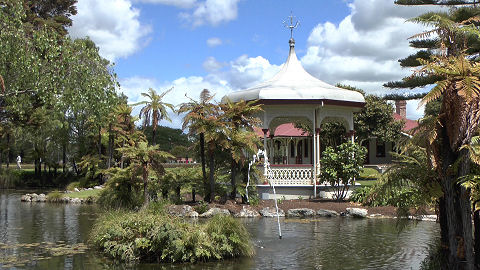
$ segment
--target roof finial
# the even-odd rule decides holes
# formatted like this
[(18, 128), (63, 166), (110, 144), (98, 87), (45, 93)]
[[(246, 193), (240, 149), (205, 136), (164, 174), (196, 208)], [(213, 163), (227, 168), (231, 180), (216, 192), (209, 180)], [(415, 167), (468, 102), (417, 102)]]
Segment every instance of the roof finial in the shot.
[[(291, 33), (291, 37), (289, 41), (290, 46), (294, 46), (295, 42), (295, 41), (293, 38), (293, 30), (297, 28), (298, 27), (300, 23), (299, 22), (296, 18), (295, 15), (294, 17), (291, 11), (291, 15), (287, 17), (289, 18), (287, 20), (283, 21), (283, 23), (285, 27), (290, 29)], [(296, 22), (294, 23), (294, 18)], [(288, 24), (288, 20), (290, 21)]]

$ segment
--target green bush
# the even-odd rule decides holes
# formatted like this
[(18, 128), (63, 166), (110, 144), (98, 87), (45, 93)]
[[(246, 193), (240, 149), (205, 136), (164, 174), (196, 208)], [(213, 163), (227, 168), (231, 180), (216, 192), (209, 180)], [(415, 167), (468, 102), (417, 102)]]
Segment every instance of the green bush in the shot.
[(208, 205), (205, 201), (201, 201), (199, 204), (194, 207), (195, 211), (199, 214), (202, 214), (208, 211)]
[(248, 232), (242, 224), (230, 216), (217, 216), (203, 224), (192, 224), (171, 216), (154, 214), (147, 211), (140, 212), (109, 212), (100, 217), (95, 223), (91, 232), (89, 241), (93, 247), (99, 249), (107, 256), (117, 261), (132, 263), (133, 262), (185, 262), (206, 261), (241, 256), (252, 256), (254, 252)]
[(67, 185), (66, 190), (70, 191), (74, 191), (75, 188), (80, 188), (80, 182), (78, 181), (74, 181), (76, 182), (71, 182), (71, 183)]
[(108, 209), (115, 209), (120, 208), (133, 209), (141, 206), (143, 202), (143, 195), (139, 189), (139, 179), (131, 175), (131, 170), (127, 169), (113, 168), (108, 171), (109, 179), (106, 183), (105, 188), (101, 191), (97, 200), (97, 203), (101, 206)]
[(46, 198), (48, 202), (53, 202), (57, 203), (59, 202), (63, 202), (64, 193), (57, 191), (53, 191), (49, 193), (48, 193)]

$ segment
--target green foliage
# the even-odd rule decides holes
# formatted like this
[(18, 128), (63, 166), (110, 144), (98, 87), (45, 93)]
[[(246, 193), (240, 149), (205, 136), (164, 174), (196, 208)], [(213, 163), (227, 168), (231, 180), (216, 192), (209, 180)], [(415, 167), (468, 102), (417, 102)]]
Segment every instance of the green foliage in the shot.
[(62, 200), (65, 194), (61, 192), (57, 191), (53, 191), (49, 193), (48, 193), (46, 198), (48, 202), (55, 202), (53, 203), (63, 202), (63, 200)]
[(160, 185), (163, 194), (167, 194), (170, 190), (170, 192), (176, 192), (171, 199), (175, 201), (179, 201), (181, 200), (179, 192), (180, 192), (181, 188), (190, 188), (200, 186), (202, 179), (201, 169), (198, 167), (178, 167), (176, 168), (170, 168), (166, 170), (164, 175), (160, 178)]
[(199, 204), (194, 207), (195, 211), (199, 214), (202, 214), (208, 211), (208, 205), (205, 201), (201, 201)]
[(75, 188), (80, 188), (81, 186), (80, 187), (80, 182), (78, 181), (74, 181), (76, 182), (71, 182), (71, 183), (67, 185), (66, 190), (69, 191), (74, 191)]
[(90, 243), (109, 257), (120, 262), (190, 262), (216, 260), (241, 256), (252, 256), (254, 252), (250, 239), (250, 235), (240, 222), (229, 216), (215, 216), (204, 224), (192, 224), (171, 216), (154, 214), (145, 211), (140, 213), (126, 212), (109, 212), (101, 216), (94, 225), (90, 235)]
[(366, 140), (371, 137), (376, 137), (384, 141), (394, 141), (399, 138), (404, 124), (402, 121), (396, 121), (393, 117), (394, 107), (390, 104), (387, 101), (375, 95), (367, 95), (365, 98), (366, 104), (358, 114), (354, 114), (354, 123), (356, 132), (357, 140), (361, 142)]
[[(185, 147), (190, 147), (191, 143), (188, 138), (187, 134), (183, 133), (181, 129), (176, 129), (164, 126), (157, 126), (156, 135), (156, 144), (159, 145), (159, 150), (169, 152), (173, 150), (176, 146)], [(149, 143), (153, 144), (152, 138), (153, 134), (152, 126), (147, 126), (143, 131)], [(188, 154), (189, 157), (193, 156), (192, 154)], [(181, 155), (184, 157), (186, 155)]]
[(338, 200), (344, 200), (350, 185), (353, 184), (354, 179), (358, 177), (362, 168), (366, 152), (365, 148), (357, 144), (350, 142), (342, 144), (335, 148), (331, 147), (327, 147), (323, 153), (321, 160), (322, 168), (320, 177), (329, 183), (332, 187), (334, 191), (334, 198)]
[(443, 195), (442, 190), (437, 177), (438, 177), (431, 165), (429, 157), (424, 149), (417, 146), (411, 145), (408, 149), (401, 154), (392, 153), (396, 161), (382, 176), (379, 180), (376, 185), (372, 186), (366, 199), (360, 202), (370, 205), (390, 205), (399, 207), (399, 214), (406, 215), (416, 214), (409, 211), (413, 209), (419, 213), (423, 213), (424, 207), (434, 205), (438, 199)]
[(104, 189), (100, 192), (97, 202), (99, 205), (107, 209), (116, 209), (121, 208), (132, 209), (140, 206), (143, 202), (140, 190), (140, 179), (133, 174), (131, 167), (123, 169), (119, 168), (112, 168), (106, 172), (109, 178)]

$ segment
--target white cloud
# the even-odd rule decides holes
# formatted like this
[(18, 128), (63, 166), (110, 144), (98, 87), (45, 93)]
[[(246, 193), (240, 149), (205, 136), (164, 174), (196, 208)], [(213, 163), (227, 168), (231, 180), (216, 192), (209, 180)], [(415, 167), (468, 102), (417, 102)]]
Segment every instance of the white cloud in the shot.
[(214, 72), (222, 68), (225, 64), (223, 63), (218, 62), (214, 57), (209, 57), (204, 61), (203, 65), (204, 69), (210, 72)]
[(221, 39), (216, 37), (211, 37), (213, 38), (209, 38), (206, 42), (209, 47), (214, 47), (222, 45), (222, 43), (223, 43)]
[(311, 32), (308, 41), (307, 53), (300, 59), (306, 70), (318, 78), (331, 84), (340, 83), (347, 84), (361, 88), (371, 93), (382, 94), (391, 93), (393, 91), (382, 86), (385, 82), (398, 80), (412, 73), (411, 69), (402, 69), (397, 60), (412, 54), (415, 50), (409, 47), (408, 38), (414, 34), (421, 32), (425, 30), (423, 26), (404, 21), (408, 18), (411, 18), (432, 9), (423, 7), (410, 7), (396, 6), (391, 0), (356, 0), (349, 5), (352, 12), (337, 25), (327, 22), (318, 24)]
[(180, 17), (189, 23), (191, 23), (193, 27), (197, 27), (205, 24), (209, 24), (215, 26), (221, 23), (231, 21), (236, 19), (238, 14), (238, 5), (239, 0), (206, 0), (206, 1), (197, 3), (194, 12), (184, 12), (180, 14)]
[(118, 58), (129, 56), (139, 50), (146, 42), (145, 38), (147, 34), (151, 32), (151, 27), (141, 24), (138, 18), (140, 14), (139, 10), (133, 8), (129, 0), (104, 0), (100, 1), (92, 0), (79, 0), (77, 4), (78, 14), (73, 17), (73, 25), (69, 29), (69, 34), (74, 38), (90, 37), (100, 48), (100, 54), (104, 57), (112, 61)]
[(196, 0), (136, 0), (136, 2), (150, 3), (153, 4), (160, 4), (173, 6), (181, 8), (191, 8), (195, 6), (196, 2)]

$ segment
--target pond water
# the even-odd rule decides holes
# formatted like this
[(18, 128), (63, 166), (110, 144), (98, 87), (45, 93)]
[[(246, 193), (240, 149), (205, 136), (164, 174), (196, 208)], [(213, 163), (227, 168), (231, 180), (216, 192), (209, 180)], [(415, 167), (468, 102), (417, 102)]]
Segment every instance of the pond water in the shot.
[(20, 196), (28, 192), (0, 190), (0, 269), (176, 269), (180, 270), (215, 269), (223, 270), (252, 269), (418, 269), (422, 260), (426, 257), (428, 246), (436, 241), (439, 231), (439, 226), (433, 222), (419, 222), (415, 225), (411, 223), (399, 233), (394, 219), (319, 218), (310, 220), (294, 219), (281, 219), (283, 239), (278, 239), (276, 219), (259, 218), (242, 220), (252, 235), (256, 250), (255, 257), (200, 264), (146, 264), (131, 266), (116, 266), (85, 246), (89, 232), (99, 210), (94, 205), (73, 205), (38, 203), (20, 203)]

